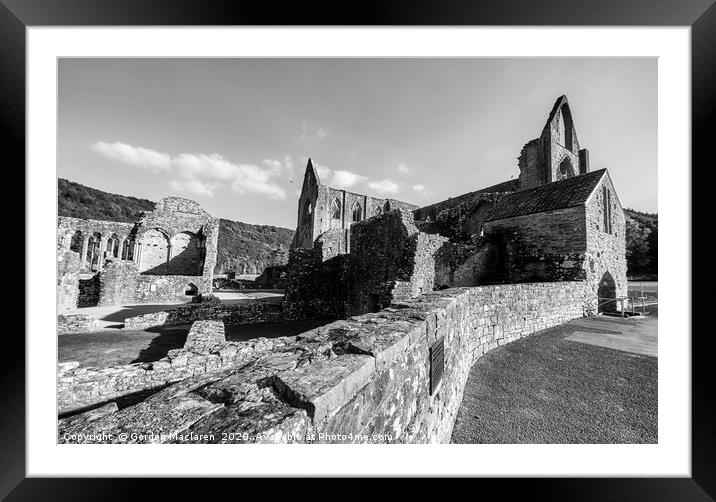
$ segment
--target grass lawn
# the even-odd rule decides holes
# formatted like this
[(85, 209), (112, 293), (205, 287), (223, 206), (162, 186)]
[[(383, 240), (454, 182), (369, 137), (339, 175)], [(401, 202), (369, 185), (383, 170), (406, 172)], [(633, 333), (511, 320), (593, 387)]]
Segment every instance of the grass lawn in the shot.
[(575, 328), (567, 324), (526, 337), (494, 350), (479, 359), (471, 371), (452, 435), (452, 443), (657, 443), (657, 358), (564, 340)]

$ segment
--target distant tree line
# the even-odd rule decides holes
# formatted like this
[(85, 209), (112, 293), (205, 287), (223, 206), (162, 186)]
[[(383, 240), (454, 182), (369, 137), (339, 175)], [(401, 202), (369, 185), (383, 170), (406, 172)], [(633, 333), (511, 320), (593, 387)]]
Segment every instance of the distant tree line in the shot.
[(626, 242), (627, 274), (629, 278), (648, 280), (656, 280), (658, 275), (658, 215), (641, 212), (631, 209), (625, 209), (626, 221)]
[[(214, 273), (234, 271), (238, 274), (260, 274), (266, 266), (287, 264), (288, 251), (294, 231), (286, 228), (264, 225), (254, 225), (246, 223), (220, 219), (216, 267)], [(87, 219), (124, 222), (136, 222), (141, 216), (142, 212), (154, 210), (155, 203), (149, 200), (109, 193), (60, 178), (58, 182), (58, 215)]]

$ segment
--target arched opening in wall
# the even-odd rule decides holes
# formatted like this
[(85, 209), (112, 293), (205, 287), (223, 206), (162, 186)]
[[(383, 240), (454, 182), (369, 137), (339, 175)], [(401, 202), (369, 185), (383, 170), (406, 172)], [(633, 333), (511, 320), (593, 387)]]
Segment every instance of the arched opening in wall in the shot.
[(390, 201), (386, 201), (384, 205), (384, 211), (387, 212), (391, 210), (391, 205)]
[(86, 261), (90, 270), (93, 271), (98, 271), (101, 257), (100, 255), (102, 238), (100, 233), (96, 232), (89, 237), (88, 242), (86, 254)]
[(203, 253), (204, 249), (201, 236), (188, 231), (184, 231), (177, 234), (171, 238), (171, 252), (166, 274), (169, 275), (201, 275), (201, 270), (203, 267)]
[(198, 293), (198, 289), (197, 285), (193, 283), (189, 283), (185, 289), (185, 296), (192, 297), (196, 297)]
[(373, 212), (374, 216), (381, 216), (382, 214), (382, 208), (379, 206), (375, 206)]
[(132, 238), (128, 237), (123, 240), (121, 255), (121, 260), (133, 260), (134, 248), (134, 242)]
[(107, 257), (119, 258), (119, 239), (116, 234), (112, 234), (108, 240), (107, 247)]
[(167, 265), (169, 258), (169, 250), (170, 244), (169, 239), (166, 233), (158, 228), (146, 230), (140, 239), (140, 259), (139, 268), (140, 272), (149, 275), (167, 275)]
[(557, 142), (568, 150), (573, 151), (573, 123), (569, 106), (565, 105), (561, 107), (559, 115), (558, 134)]
[(352, 221), (355, 222), (361, 221), (362, 217), (362, 208), (360, 204), (356, 202), (356, 203), (353, 204), (352, 209)]
[(310, 201), (306, 201), (306, 202), (304, 206), (303, 214), (302, 218), (304, 222), (309, 222), (312, 215), (313, 209), (312, 205)]
[(71, 236), (70, 245), (69, 249), (74, 252), (81, 253), (83, 244), (84, 237), (82, 231), (78, 230)]
[(599, 283), (598, 290), (598, 312), (613, 312), (617, 310), (616, 299), (616, 287), (615, 282), (611, 274), (607, 270), (602, 277)]
[(490, 201), (485, 200), (478, 203), (477, 205), (466, 217), (463, 228), (463, 233), (466, 238), (470, 238), (474, 235), (482, 235), (482, 231), (484, 223), (487, 217), (487, 214), (494, 204)]
[(572, 165), (571, 159), (566, 155), (560, 162), (559, 167), (558, 179), (566, 179), (575, 176), (574, 169)]
[(341, 208), (341, 204), (339, 199), (338, 198), (334, 198), (331, 203), (331, 218), (334, 219), (340, 220), (342, 215)]

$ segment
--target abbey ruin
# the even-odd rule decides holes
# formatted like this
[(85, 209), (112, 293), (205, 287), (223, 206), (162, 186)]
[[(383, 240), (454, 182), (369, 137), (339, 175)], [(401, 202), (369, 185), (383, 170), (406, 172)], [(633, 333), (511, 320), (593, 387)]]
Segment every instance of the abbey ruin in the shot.
[[(194, 433), (204, 442), (234, 442), (225, 433), (241, 433), (241, 442), (387, 442), (448, 442), (470, 366), (481, 356), (496, 347), (571, 319), (618, 308), (617, 298), (626, 295), (625, 217), (607, 169), (590, 170), (588, 151), (580, 146), (567, 98), (557, 99), (538, 138), (526, 142), (518, 158), (519, 178), (421, 207), (391, 199), (382, 199), (325, 186), (309, 158), (298, 203), (297, 225), (287, 265), (287, 284), (281, 306), (233, 305), (205, 302), (125, 320), (125, 325), (137, 327), (193, 323), (185, 345), (157, 361), (108, 368), (82, 368), (70, 363), (60, 364), (59, 412), (69, 415), (60, 420), (59, 442), (77, 442), (78, 433), (108, 433), (131, 429), (146, 432), (151, 425), (166, 436), (141, 442), (179, 442), (177, 434)], [(216, 253), (217, 221), (190, 200), (167, 198), (134, 225), (60, 218), (58, 225), (58, 308), (61, 312), (78, 306), (79, 270), (98, 274), (98, 304), (176, 300), (211, 292), (212, 271)], [(322, 318), (336, 321), (294, 336), (234, 342), (225, 340), (224, 325)], [(157, 391), (139, 403), (119, 409), (117, 398), (153, 389)]]

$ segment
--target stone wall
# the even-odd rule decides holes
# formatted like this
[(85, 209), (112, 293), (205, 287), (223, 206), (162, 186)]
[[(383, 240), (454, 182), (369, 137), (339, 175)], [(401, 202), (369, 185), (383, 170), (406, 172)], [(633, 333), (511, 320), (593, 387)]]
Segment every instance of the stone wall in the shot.
[[(626, 237), (626, 219), (609, 176), (606, 175), (586, 205), (586, 220), (587, 246), (584, 266), (586, 274), (586, 280), (596, 295), (601, 287), (602, 291), (599, 296), (619, 297), (627, 295)], [(611, 221), (609, 232), (604, 229), (604, 188), (609, 191), (611, 206), (609, 214)], [(611, 284), (612, 280), (614, 291), (611, 293)]]
[[(203, 325), (208, 342), (199, 354), (183, 349), (172, 351), (166, 360), (118, 369), (92, 370), (73, 367), (60, 368), (60, 404), (66, 408), (77, 407), (76, 395), (97, 403), (111, 400), (114, 394), (136, 388), (137, 381), (158, 385), (185, 377), (184, 381), (168, 386), (142, 402), (119, 410), (109, 405), (105, 411), (83, 414), (60, 421), (58, 436), (59, 442), (83, 442), (78, 434), (112, 434), (111, 442), (123, 442), (117, 433), (124, 431), (155, 434), (129, 442), (182, 442), (177, 433), (195, 434), (194, 442), (351, 443), (448, 443), (470, 367), (486, 352), (527, 335), (589, 313), (592, 300), (591, 291), (584, 281), (460, 288), (434, 292), (398, 302), (381, 311), (338, 321), (294, 337), (221, 344), (217, 324)], [(441, 380), (431, 381), (431, 349), (441, 340), (444, 347), (444, 369)], [(97, 384), (109, 377), (110, 384)]]
[(348, 255), (340, 254), (324, 261), (323, 256), (324, 252), (320, 240), (315, 247), (311, 249), (294, 248), (290, 250), (287, 272), (287, 282), (283, 302), (283, 311), (286, 319), (323, 319), (340, 318), (345, 316), (345, 302), (347, 291), (346, 275)]
[(491, 221), (485, 224), (485, 234), (499, 236), (504, 243), (504, 264), (505, 281), (510, 282), (555, 281), (585, 280), (584, 264), (586, 247), (585, 210), (584, 206), (575, 207)]
[(78, 285), (79, 292), (78, 295), (78, 307), (86, 307), (97, 306), (100, 296), (100, 279), (101, 273), (96, 273), (88, 278), (79, 278)]
[(57, 309), (58, 313), (76, 309), (78, 305), (79, 293), (79, 280), (80, 260), (79, 253), (67, 250), (58, 250), (57, 255)]
[(347, 253), (351, 251), (347, 248), (350, 242), (349, 235), (351, 226), (356, 223), (391, 210), (402, 208), (411, 211), (418, 208), (415, 205), (392, 199), (383, 199), (330, 187), (322, 184), (310, 158), (306, 167), (301, 193), (298, 202), (298, 215), (296, 231), (291, 247), (308, 249), (312, 248), (315, 240), (324, 233), (335, 230), (343, 230), (345, 235), (344, 239), (339, 243), (343, 245), (339, 253)]
[(434, 274), (434, 264), (432, 256), (441, 243), (447, 240), (438, 236), (419, 233), (410, 211), (393, 210), (378, 217), (354, 225), (351, 233), (350, 278), (350, 286), (347, 299), (347, 315), (354, 315), (376, 311), (390, 304), (394, 296), (393, 291), (397, 283), (406, 283), (402, 289), (402, 295), (411, 296), (432, 290)]
[(90, 283), (80, 283), (79, 306), (143, 303), (181, 303), (197, 295), (211, 293), (217, 246), (219, 221), (208, 213), (196, 202), (178, 197), (165, 197), (157, 203), (154, 211), (145, 212), (137, 223), (121, 223), (58, 217), (58, 256), (66, 250), (74, 250), (80, 252), (80, 267), (101, 272), (102, 276), (95, 276)]
[(504, 282), (504, 260), (501, 239), (478, 238), (472, 243), (445, 243), (435, 255), (435, 288), (440, 289), (498, 283)]
[(62, 313), (57, 316), (57, 328), (58, 334), (80, 333), (83, 332), (95, 331), (98, 327), (98, 321), (93, 315), (84, 313)]
[(220, 320), (227, 325), (235, 325), (279, 321), (283, 319), (282, 305), (258, 301), (242, 303), (224, 304), (211, 302), (183, 305), (169, 310), (145, 314), (128, 318), (124, 322), (124, 329), (146, 329), (151, 327), (189, 324), (195, 321), (204, 320)]
[(170, 383), (232, 366), (246, 358), (255, 350), (265, 350), (267, 345), (264, 339), (254, 340), (237, 344), (225, 341), (223, 323), (212, 321), (196, 321), (191, 329), (184, 348), (169, 350), (167, 357), (154, 362), (137, 363), (102, 368), (82, 367), (76, 362), (67, 362), (58, 364), (58, 413), (62, 414), (133, 394), (159, 388)]
[(148, 275), (140, 274), (137, 266), (134, 262), (118, 260), (108, 260), (105, 264), (99, 278), (99, 305), (137, 304), (146, 303), (181, 303), (189, 301), (194, 297), (201, 294), (210, 294), (212, 290), (211, 277), (206, 275), (200, 276), (165, 275)]

